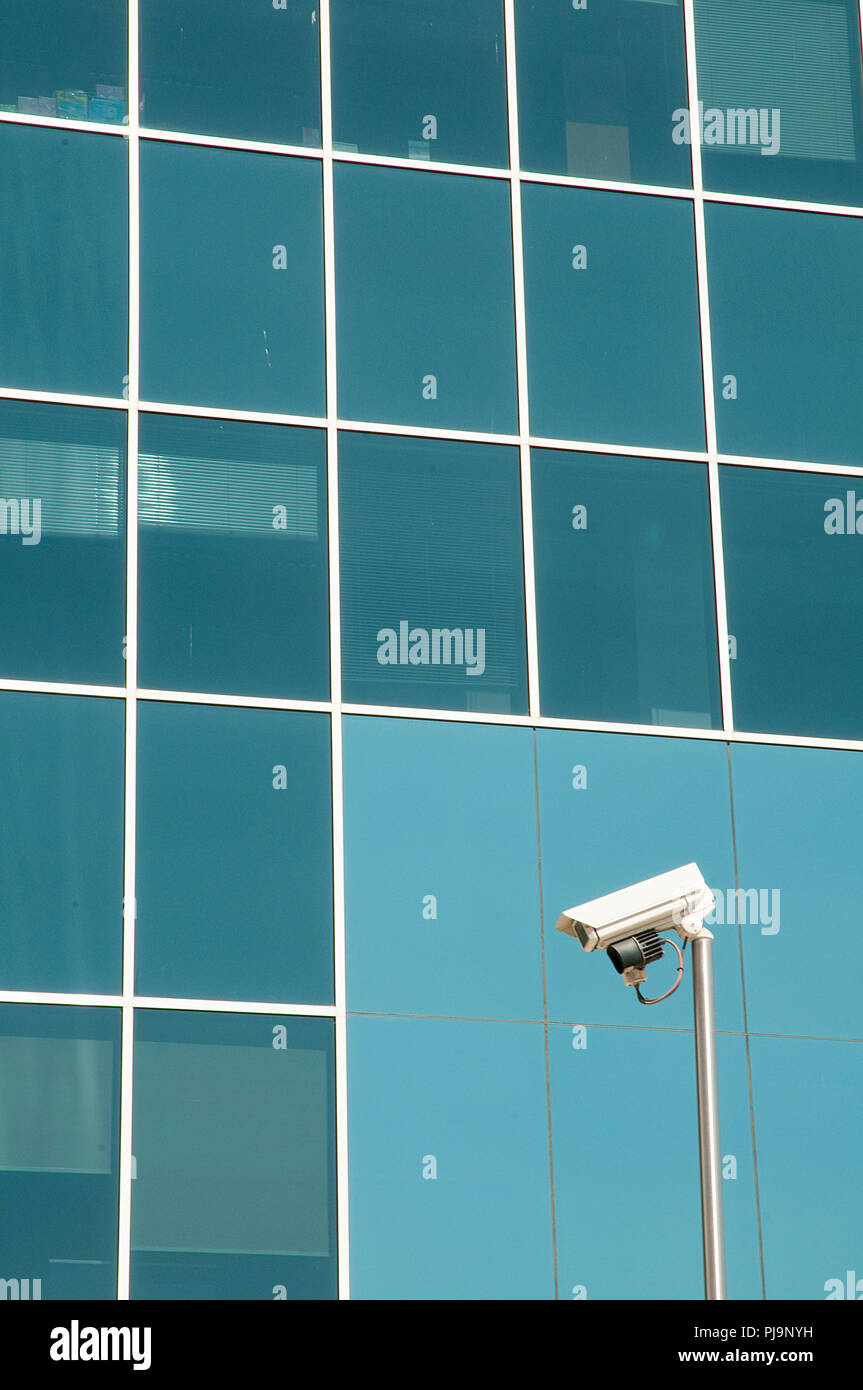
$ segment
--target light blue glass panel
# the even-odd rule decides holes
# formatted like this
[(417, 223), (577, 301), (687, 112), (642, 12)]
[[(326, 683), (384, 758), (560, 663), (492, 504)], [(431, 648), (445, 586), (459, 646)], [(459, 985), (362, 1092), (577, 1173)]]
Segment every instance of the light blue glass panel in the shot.
[(128, 243), (127, 144), (122, 138), (50, 128), (33, 128), (6, 122), (0, 125), (0, 208), (4, 227), (0, 246), (0, 385), (60, 393), (122, 397), (126, 383), (128, 322)]
[(541, 1019), (542, 1015), (541, 945), (537, 864), (533, 741), (531, 730), (350, 716), (345, 722), (345, 775), (348, 1007), (358, 1011)]
[(316, 160), (155, 142), (144, 142), (141, 152), (142, 393), (147, 399), (272, 412), (321, 416), (324, 412), (322, 209), (321, 165)]
[(506, 181), (344, 164), (335, 168), (336, 255), (340, 417), (347, 419), (510, 433), (517, 428), (510, 190)]
[[(704, 1297), (694, 1042), (692, 1034), (635, 1028), (590, 1028), (578, 1035), (566, 1026), (550, 1029), (550, 1047), (556, 1226), (561, 1299), (574, 1300), (698, 1300)], [(744, 1038), (718, 1037), (719, 1103), (728, 1298), (760, 1299), (761, 1287), (754, 1171)]]
[(352, 1297), (360, 1299), (411, 1300), (532, 1300), (554, 1298), (548, 1123), (543, 1032), (541, 1025), (352, 1017), (348, 1025), (348, 1055)]
[(863, 626), (863, 484), (856, 477), (722, 466), (720, 476), (729, 630), (733, 637), (731, 671), (736, 726), (743, 729), (840, 738), (863, 738), (863, 655), (859, 642), (848, 638)]
[(702, 464), (545, 450), (532, 450), (533, 503), (542, 714), (607, 721), (708, 728), (722, 726), (707, 469)]
[(108, 1300), (116, 1298), (117, 1260), (120, 1044), (120, 1009), (6, 1004), (0, 1004), (0, 1267), (7, 1282), (4, 1297), (8, 1300)]
[(860, 465), (863, 424), (863, 341), (859, 328), (863, 310), (863, 277), (859, 274), (863, 248), (863, 223), (856, 218), (791, 212), (721, 204), (707, 204), (706, 217), (714, 377), (719, 446), (723, 452), (748, 456)]
[(139, 706), (137, 958), (137, 990), (143, 995), (312, 1003), (333, 1002), (331, 797), (329, 719), (321, 714), (145, 702)]
[(123, 852), (124, 704), (118, 700), (3, 692), (0, 701), (0, 989), (92, 993), (119, 993), (121, 989)]
[(515, 0), (521, 167), (571, 176), (682, 187), (691, 186), (691, 165), (688, 147), (674, 141), (675, 113), (687, 105), (687, 95), (683, 8), (679, 0), (590, 0)]
[(734, 744), (731, 753), (740, 888), (749, 890), (748, 909), (754, 902), (754, 891), (773, 906), (772, 921), (742, 927), (749, 1025), (754, 1031), (860, 1038), (861, 1026), (858, 978), (863, 966), (863, 940), (856, 924), (856, 905), (863, 896), (863, 864), (860, 853), (860, 815), (863, 804), (863, 754), (857, 752)]
[(132, 1200), (132, 1298), (146, 1300), (320, 1300), (337, 1296), (336, 1258), (334, 1028), (330, 1019), (138, 1010), (135, 1023), (134, 1132), (135, 1179)]
[(768, 1299), (860, 1300), (863, 1295), (863, 1214), (859, 1198), (863, 1145), (859, 1100), (863, 1083), (863, 1044), (805, 1039), (752, 1037), (751, 1046), (760, 1194)]
[[(729, 924), (729, 895), (735, 888), (727, 748), (719, 743), (685, 739), (543, 730), (537, 736), (545, 948), (549, 1018), (560, 1022), (685, 1029), (692, 1028), (691, 952), (684, 952), (685, 976), (675, 995), (656, 1007), (643, 1007), (602, 953), (586, 954), (576, 940), (554, 930), (564, 909), (695, 861), (718, 899), (714, 925), (717, 1017), (720, 1028), (735, 1032), (742, 1027), (739, 936), (736, 921)], [(662, 961), (651, 967), (643, 994), (654, 998), (675, 983), (677, 956), (668, 948)]]
[(534, 435), (662, 449), (704, 450), (705, 440), (693, 214), (691, 201), (525, 183), (522, 192), (531, 431)]
[(53, 118), (123, 125), (127, 120), (127, 0), (74, 0), (9, 0), (0, 12), (0, 110)]

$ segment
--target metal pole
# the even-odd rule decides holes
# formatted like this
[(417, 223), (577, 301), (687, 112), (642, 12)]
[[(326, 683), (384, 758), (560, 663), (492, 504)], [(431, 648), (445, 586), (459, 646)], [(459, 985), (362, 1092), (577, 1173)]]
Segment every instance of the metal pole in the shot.
[(726, 1294), (718, 1091), (716, 1055), (712, 933), (706, 932), (692, 940), (693, 960), (693, 982), (702, 1209), (705, 1292), (706, 1300), (726, 1300)]

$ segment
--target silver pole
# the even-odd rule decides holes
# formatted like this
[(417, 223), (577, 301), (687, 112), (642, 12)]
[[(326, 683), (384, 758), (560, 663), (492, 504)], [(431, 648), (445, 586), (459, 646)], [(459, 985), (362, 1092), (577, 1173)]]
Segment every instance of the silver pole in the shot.
[(726, 1300), (726, 1293), (718, 1090), (716, 1053), (712, 934), (707, 933), (692, 940), (693, 960), (693, 978), (699, 1141), (701, 1178), (705, 1297), (709, 1300)]

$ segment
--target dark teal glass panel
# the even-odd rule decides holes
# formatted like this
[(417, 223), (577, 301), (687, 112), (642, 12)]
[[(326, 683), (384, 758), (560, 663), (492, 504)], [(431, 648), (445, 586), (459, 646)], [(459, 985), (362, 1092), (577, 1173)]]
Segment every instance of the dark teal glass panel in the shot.
[(46, 992), (117, 993), (121, 991), (123, 856), (124, 706), (120, 700), (3, 692), (0, 696), (0, 824), (0, 985), (2, 989)]
[(766, 1273), (766, 1295), (769, 1300), (862, 1300), (863, 1274), (859, 1252), (863, 1243), (863, 1212), (859, 1198), (863, 1146), (858, 1099), (863, 1088), (863, 1044), (809, 1039), (753, 1037), (750, 1041), (758, 1158), (759, 1186)]
[(248, 0), (140, 0), (141, 69), (141, 121), (145, 127), (232, 138), (317, 146), (321, 144), (319, 23), (318, 6), (298, 0), (277, 0), (273, 3), (248, 4)]
[(501, 0), (435, 0), (338, 0), (331, 6), (335, 148), (397, 157), (501, 167), (508, 163), (505, 48)]
[(749, 1027), (756, 1032), (860, 1039), (861, 1027), (858, 982), (863, 965), (863, 945), (854, 907), (863, 892), (863, 864), (860, 853), (860, 814), (863, 803), (863, 753), (850, 751), (732, 744), (731, 755), (740, 886), (774, 905), (771, 923), (742, 927)]
[(321, 166), (317, 160), (188, 146), (153, 140), (141, 149), (142, 394), (148, 399), (293, 414), (324, 414), (322, 210)]
[(125, 412), (1, 400), (0, 405), (0, 590), (5, 616), (0, 627), (0, 674), (7, 678), (117, 685), (124, 684), (126, 419)]
[(128, 321), (127, 141), (117, 137), (3, 123), (0, 127), (0, 205), (4, 227), (0, 251), (0, 386), (121, 398), (126, 384)]
[(63, 0), (8, 0), (0, 15), (0, 111), (120, 125), (127, 122), (127, 0)]
[(329, 699), (329, 639), (326, 476), (326, 436), (321, 430), (154, 415), (141, 416), (139, 479), (139, 524), (140, 681), (151, 688), (323, 700)]
[(117, 1259), (120, 1042), (120, 1010), (111, 1008), (24, 1005), (0, 1004), (0, 1262), (7, 1283), (4, 1298), (20, 1300), (110, 1300), (116, 1298)]
[(329, 720), (324, 714), (144, 703), (139, 709), (137, 953), (137, 990), (143, 995), (332, 1004), (333, 987), (331, 794)]
[(533, 740), (531, 730), (351, 716), (344, 721), (348, 1008), (362, 1012), (538, 1019), (543, 1016), (542, 951), (538, 887)]
[(707, 470), (704, 465), (673, 460), (647, 460), (549, 450), (532, 451), (533, 497), (541, 700), (543, 714), (606, 721), (708, 728), (721, 726), (717, 642)]
[(355, 1018), (348, 1019), (349, 1133), (352, 1298), (404, 1300), (542, 1300), (554, 1298), (554, 1284), (545, 1057), (542, 1025), (455, 1021)]
[[(704, 1298), (693, 1035), (659, 1028), (588, 1028), (578, 1034), (569, 1027), (550, 1028), (552, 1131), (554, 1145), (555, 1207), (560, 1293), (562, 1300), (693, 1300)], [(719, 1104), (728, 1299), (762, 1298), (753, 1153), (744, 1038), (721, 1036), (718, 1040)]]
[(339, 411), (341, 418), (510, 434), (517, 429), (512, 251), (509, 183), (501, 180), (340, 164), (335, 168), (335, 197), (339, 375)]
[[(694, 0), (704, 187), (732, 193), (836, 204), (863, 202), (861, 167), (861, 91), (860, 18), (856, 0)], [(681, 123), (677, 139), (686, 130)]]
[(859, 327), (863, 312), (863, 222), (856, 218), (791, 212), (723, 204), (706, 204), (706, 219), (714, 377), (719, 448), (735, 455), (860, 465), (863, 428), (863, 341)]
[(147, 1300), (323, 1300), (337, 1297), (336, 1230), (334, 1026), (325, 1018), (137, 1010), (135, 1023), (134, 1134), (135, 1177), (132, 1205), (132, 1298)]
[(704, 450), (705, 438), (693, 214), (690, 201), (523, 183), (524, 246), (531, 427), (533, 435), (657, 448)]
[(346, 433), (340, 436), (340, 503), (343, 695), (347, 702), (512, 713), (527, 712), (527, 694), (519, 464), (517, 449), (491, 445)]
[(856, 477), (721, 466), (720, 481), (727, 600), (735, 724), (740, 729), (835, 738), (863, 738), (863, 651), (853, 637), (863, 626), (863, 485)]
[[(560, 1023), (692, 1029), (691, 956), (685, 953), (685, 976), (677, 992), (658, 1007), (644, 1008), (601, 953), (586, 955), (576, 940), (556, 931), (555, 923), (567, 908), (694, 861), (713, 891), (718, 906), (707, 922), (715, 936), (716, 1011), (720, 1029), (739, 1032), (743, 1027), (738, 926), (727, 909), (735, 884), (727, 747), (717, 742), (646, 736), (542, 730), (537, 734), (540, 837), (548, 1009), (550, 1019)], [(648, 998), (664, 993), (676, 979), (677, 958), (670, 950), (649, 972)]]
[(687, 105), (686, 61), (681, 0), (657, 0), (653, 3), (636, 3), (632, 0), (578, 0), (515, 0), (521, 164), (526, 169), (587, 178), (682, 187), (691, 186), (690, 150), (674, 141), (674, 113)]

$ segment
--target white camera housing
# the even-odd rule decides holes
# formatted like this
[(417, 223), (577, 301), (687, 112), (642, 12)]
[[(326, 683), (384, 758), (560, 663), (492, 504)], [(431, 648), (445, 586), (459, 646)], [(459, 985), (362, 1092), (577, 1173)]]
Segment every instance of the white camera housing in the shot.
[(651, 929), (657, 933), (672, 929), (685, 939), (713, 936), (703, 925), (703, 919), (714, 908), (715, 900), (697, 865), (691, 863), (564, 911), (556, 925), (556, 929), (577, 939), (586, 951), (605, 949), (617, 942)]

